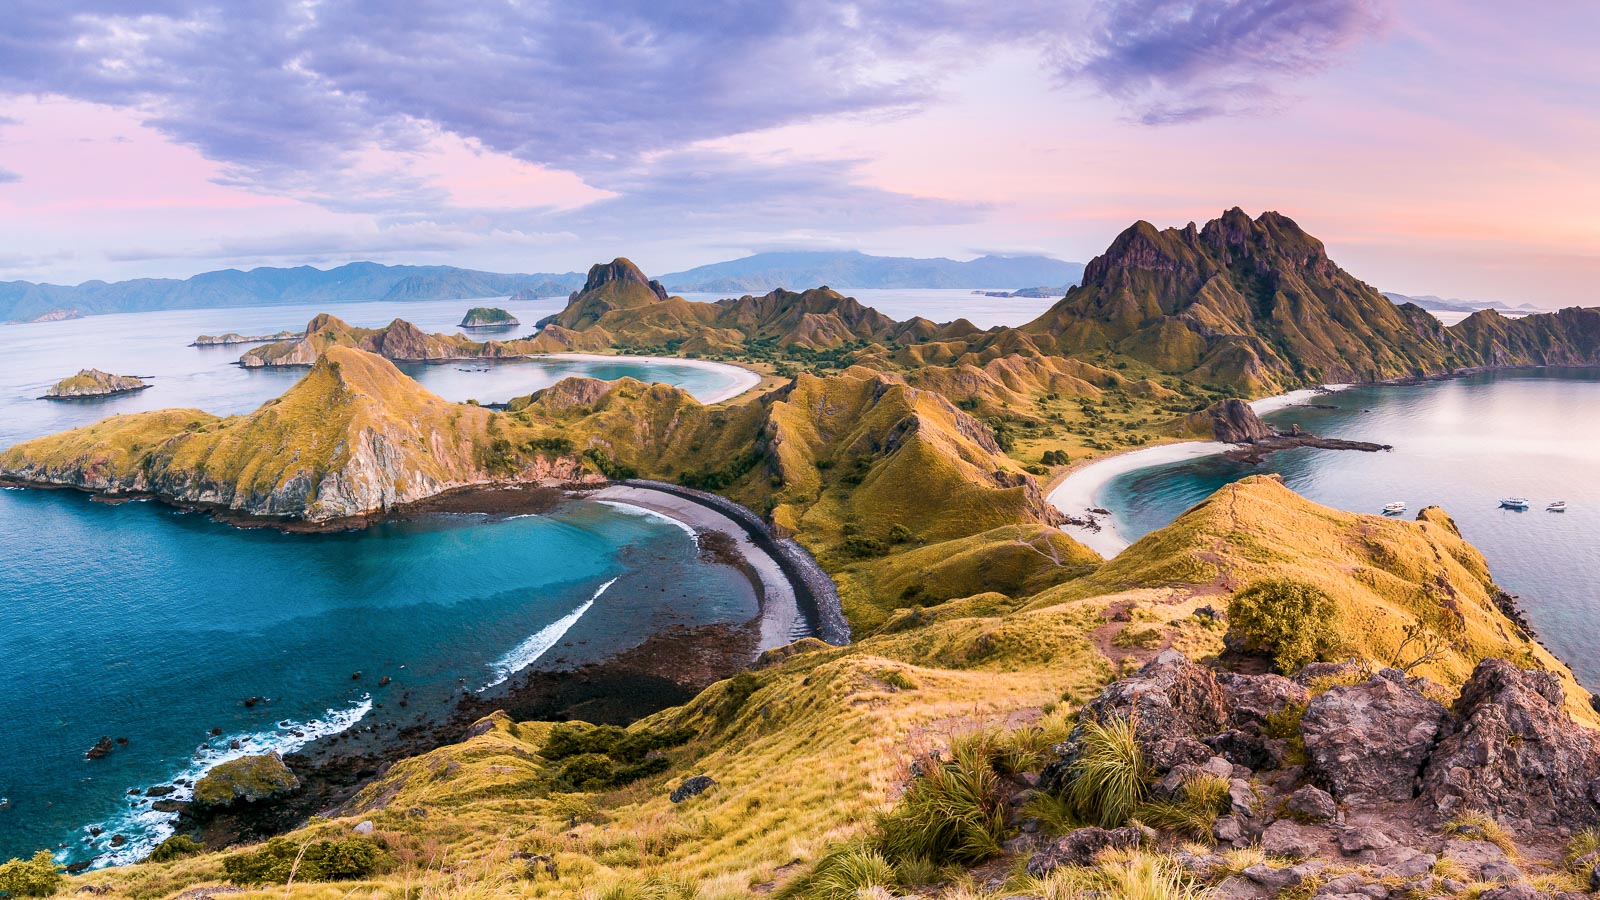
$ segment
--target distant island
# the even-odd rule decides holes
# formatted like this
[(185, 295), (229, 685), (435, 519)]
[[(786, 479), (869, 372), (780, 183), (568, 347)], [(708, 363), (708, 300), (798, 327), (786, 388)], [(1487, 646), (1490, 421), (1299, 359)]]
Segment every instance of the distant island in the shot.
[(827, 285), (869, 289), (958, 288), (981, 288), (996, 285), (1078, 284), (1085, 266), (1040, 255), (1016, 256), (990, 255), (967, 261), (936, 258), (883, 257), (852, 251), (761, 252), (752, 256), (663, 275), (659, 280), (668, 290), (696, 292), (768, 292), (779, 287), (797, 291)]
[(189, 345), (194, 347), (223, 346), (250, 343), (273, 342), (295, 339), (300, 336), (299, 332), (286, 330), (268, 335), (248, 336), (230, 332), (220, 335), (200, 335)]
[(151, 386), (138, 377), (114, 375), (97, 369), (84, 369), (75, 375), (57, 382), (39, 399), (88, 399), (138, 391)]
[(1427, 310), (1470, 313), (1486, 309), (1517, 313), (1535, 313), (1547, 311), (1526, 303), (1514, 306), (1498, 301), (1478, 301), (1442, 298), (1435, 295), (1407, 295), (1391, 292), (1383, 292), (1383, 296), (1397, 305), (1412, 303)]
[[(470, 309), (458, 327), (469, 328), (483, 328), (516, 326), (521, 323), (506, 310), (495, 307), (475, 307)], [(284, 337), (295, 337), (291, 334)]]
[(976, 290), (972, 293), (982, 296), (997, 298), (1020, 298), (1049, 299), (1058, 298), (1065, 295), (1071, 286), (1052, 287), (1041, 286), (1008, 291), (998, 291)]

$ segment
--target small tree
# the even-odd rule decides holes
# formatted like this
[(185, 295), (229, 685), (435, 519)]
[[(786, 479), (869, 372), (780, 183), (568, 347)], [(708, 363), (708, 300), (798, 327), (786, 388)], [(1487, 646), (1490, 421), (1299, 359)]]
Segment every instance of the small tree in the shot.
[(1244, 648), (1269, 654), (1280, 671), (1287, 673), (1295, 671), (1308, 663), (1324, 658), (1340, 644), (1335, 635), (1339, 609), (1333, 598), (1315, 585), (1287, 578), (1272, 578), (1256, 582), (1232, 598), (1228, 613), (1231, 632), (1243, 641)]
[(14, 858), (0, 866), (0, 897), (10, 898), (23, 897), (49, 897), (59, 890), (64, 879), (49, 851), (39, 850), (28, 860)]

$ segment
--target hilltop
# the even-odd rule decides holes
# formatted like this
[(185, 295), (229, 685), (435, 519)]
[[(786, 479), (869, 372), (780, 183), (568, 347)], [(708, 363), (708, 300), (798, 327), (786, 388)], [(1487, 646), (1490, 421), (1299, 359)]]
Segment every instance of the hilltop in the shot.
[(670, 290), (696, 292), (763, 293), (776, 289), (801, 290), (826, 285), (838, 285), (851, 288), (1005, 288), (1076, 283), (1082, 274), (1084, 265), (1036, 255), (1001, 256), (988, 255), (967, 261), (874, 256), (854, 251), (792, 251), (768, 252), (664, 275), (660, 280)]
[(287, 366), (311, 366), (330, 347), (347, 347), (365, 350), (395, 361), (408, 362), (510, 357), (535, 352), (535, 346), (527, 341), (474, 341), (464, 336), (426, 333), (404, 319), (396, 319), (383, 328), (370, 329), (352, 326), (331, 315), (322, 314), (313, 318), (299, 337), (286, 341), (278, 341), (251, 349), (241, 356), (239, 364), (247, 368)]

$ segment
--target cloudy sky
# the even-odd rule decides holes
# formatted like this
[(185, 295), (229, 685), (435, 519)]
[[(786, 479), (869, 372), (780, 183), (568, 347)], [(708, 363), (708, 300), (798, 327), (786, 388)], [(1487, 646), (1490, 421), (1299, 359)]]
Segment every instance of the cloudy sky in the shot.
[(1284, 211), (1327, 242), (1337, 262), (1383, 289), (1547, 305), (1600, 303), (1600, 53), (1600, 5), (1584, 0), (1438, 0), (857, 0), (580, 1), (576, 0), (239, 0), (9, 0), (0, 43), (0, 278), (61, 281), (186, 274), (226, 266), (335, 264), (356, 259), (454, 264), (505, 271), (567, 271), (624, 253), (657, 273), (769, 249), (838, 248), (921, 256), (1030, 251), (1086, 261), (1136, 218), (1166, 226), (1206, 220), (1230, 206)]

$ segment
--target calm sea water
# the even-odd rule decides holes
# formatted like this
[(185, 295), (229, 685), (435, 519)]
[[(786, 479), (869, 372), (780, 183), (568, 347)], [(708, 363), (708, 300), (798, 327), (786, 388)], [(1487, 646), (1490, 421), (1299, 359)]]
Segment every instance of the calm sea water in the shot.
[[(1410, 517), (1426, 505), (1439, 505), (1455, 518), (1466, 538), (1484, 553), (1499, 584), (1522, 597), (1529, 618), (1546, 643), (1592, 688), (1600, 688), (1600, 432), (1600, 369), (1545, 369), (1502, 372), (1422, 385), (1353, 389), (1317, 399), (1336, 409), (1288, 408), (1264, 417), (1280, 427), (1295, 423), (1316, 434), (1393, 444), (1393, 451), (1376, 453), (1303, 449), (1274, 454), (1259, 468), (1214, 457), (1134, 471), (1107, 483), (1097, 498), (1116, 515), (1119, 529), (1132, 539), (1161, 527), (1223, 485), (1257, 472), (1278, 472), (1290, 488), (1315, 501), (1346, 510), (1378, 514), (1389, 501), (1406, 501)], [(1533, 508), (1521, 512), (1498, 508), (1500, 497), (1528, 497)], [(1555, 498), (1569, 501), (1567, 513), (1544, 511)]]
[[(753, 589), (737, 570), (701, 561), (691, 536), (671, 522), (598, 504), (573, 504), (548, 515), (496, 520), (481, 516), (441, 516), (343, 534), (299, 535), (236, 529), (150, 502), (107, 506), (75, 492), (0, 490), (0, 753), (0, 859), (52, 847), (62, 860), (129, 861), (167, 833), (171, 818), (127, 792), (198, 775), (225, 758), (266, 749), (292, 750), (344, 728), (393, 731), (445, 706), (457, 693), (487, 688), (527, 665), (558, 665), (602, 658), (636, 645), (663, 626), (746, 622), (759, 611)], [(261, 333), (298, 328), (319, 311), (372, 327), (401, 316), (428, 330), (451, 330), (471, 302), (450, 301), (161, 312), (0, 327), (0, 446), (125, 412), (175, 406), (242, 414), (286, 390), (304, 370), (248, 371), (231, 364), (246, 347), (199, 349), (185, 346), (200, 333)], [(505, 400), (574, 374), (667, 381), (704, 396), (732, 383), (726, 374), (696, 368), (619, 359), (616, 363), (540, 362), (409, 367), (422, 384), (450, 399)], [(87, 366), (152, 377), (153, 389), (99, 401), (49, 402), (35, 399), (52, 382)], [(509, 307), (528, 326), (563, 303), (554, 299)], [(89, 762), (84, 752), (102, 735), (128, 739), (107, 758)], [(130, 841), (114, 852), (108, 842), (119, 832)]]

